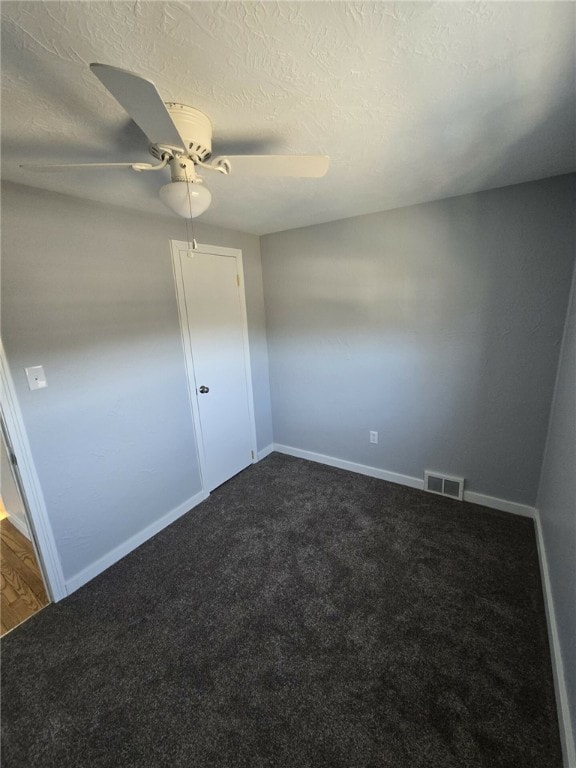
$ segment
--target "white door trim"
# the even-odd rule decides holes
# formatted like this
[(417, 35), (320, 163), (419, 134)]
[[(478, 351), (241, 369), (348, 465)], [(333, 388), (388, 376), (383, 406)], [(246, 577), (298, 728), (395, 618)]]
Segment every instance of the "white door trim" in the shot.
[(19, 475), (24, 491), (27, 510), (48, 592), (53, 601), (59, 601), (68, 594), (66, 587), (61, 563), (43, 495), (37, 474), (4, 348), (0, 340), (0, 398), (2, 415), (17, 462)]
[(206, 463), (203, 448), (201, 421), (196, 393), (197, 385), (194, 368), (191, 336), (189, 332), (184, 284), (180, 254), (180, 250), (231, 257), (236, 260), (237, 272), (241, 281), (239, 293), (241, 310), (246, 384), (248, 396), (248, 405), (250, 428), (250, 440), (253, 464), (257, 461), (257, 444), (250, 354), (242, 253), (240, 249), (198, 243), (194, 250), (191, 242), (170, 240), (173, 272), (175, 281), (179, 320), (186, 367), (188, 389), (196, 435), (197, 452), (201, 474), (203, 491), (207, 491), (206, 484)]

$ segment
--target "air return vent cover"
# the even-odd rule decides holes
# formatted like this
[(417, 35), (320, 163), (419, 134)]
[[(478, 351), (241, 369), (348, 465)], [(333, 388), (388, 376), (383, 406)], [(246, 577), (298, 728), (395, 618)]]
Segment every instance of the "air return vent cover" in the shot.
[(425, 471), (425, 482), (424, 486), (425, 490), (434, 493), (456, 499), (462, 500), (463, 496), (464, 478), (454, 477), (430, 471)]

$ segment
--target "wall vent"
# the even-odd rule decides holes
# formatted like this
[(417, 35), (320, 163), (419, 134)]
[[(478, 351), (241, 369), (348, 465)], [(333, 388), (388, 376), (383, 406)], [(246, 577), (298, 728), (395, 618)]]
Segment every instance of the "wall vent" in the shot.
[(464, 478), (454, 477), (430, 471), (425, 471), (425, 478), (424, 489), (429, 492), (434, 493), (456, 499), (463, 500)]

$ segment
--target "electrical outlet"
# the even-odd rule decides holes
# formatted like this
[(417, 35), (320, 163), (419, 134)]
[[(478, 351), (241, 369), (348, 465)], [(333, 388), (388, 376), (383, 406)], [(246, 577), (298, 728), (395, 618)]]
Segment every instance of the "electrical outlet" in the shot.
[(375, 444), (379, 443), (378, 442), (378, 432), (376, 431), (370, 431), (369, 434), (369, 439), (370, 443)]

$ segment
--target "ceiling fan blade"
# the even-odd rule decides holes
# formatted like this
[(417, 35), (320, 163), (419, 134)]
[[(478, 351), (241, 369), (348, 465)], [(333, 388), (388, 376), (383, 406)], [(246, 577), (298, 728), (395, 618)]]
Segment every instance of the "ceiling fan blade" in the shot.
[(300, 155), (226, 155), (225, 159), (230, 163), (232, 174), (237, 174), (260, 176), (322, 177), (327, 173), (331, 159), (325, 155), (308, 156)]
[(148, 163), (141, 163), (133, 162), (131, 163), (82, 163), (60, 164), (21, 164), (19, 168), (36, 172), (46, 172), (81, 169), (88, 168), (131, 168), (135, 170), (147, 170), (156, 167)]
[(183, 148), (185, 144), (184, 140), (180, 135), (154, 83), (147, 79), (126, 70), (104, 64), (92, 63), (90, 69), (141, 129), (152, 144), (164, 144)]

